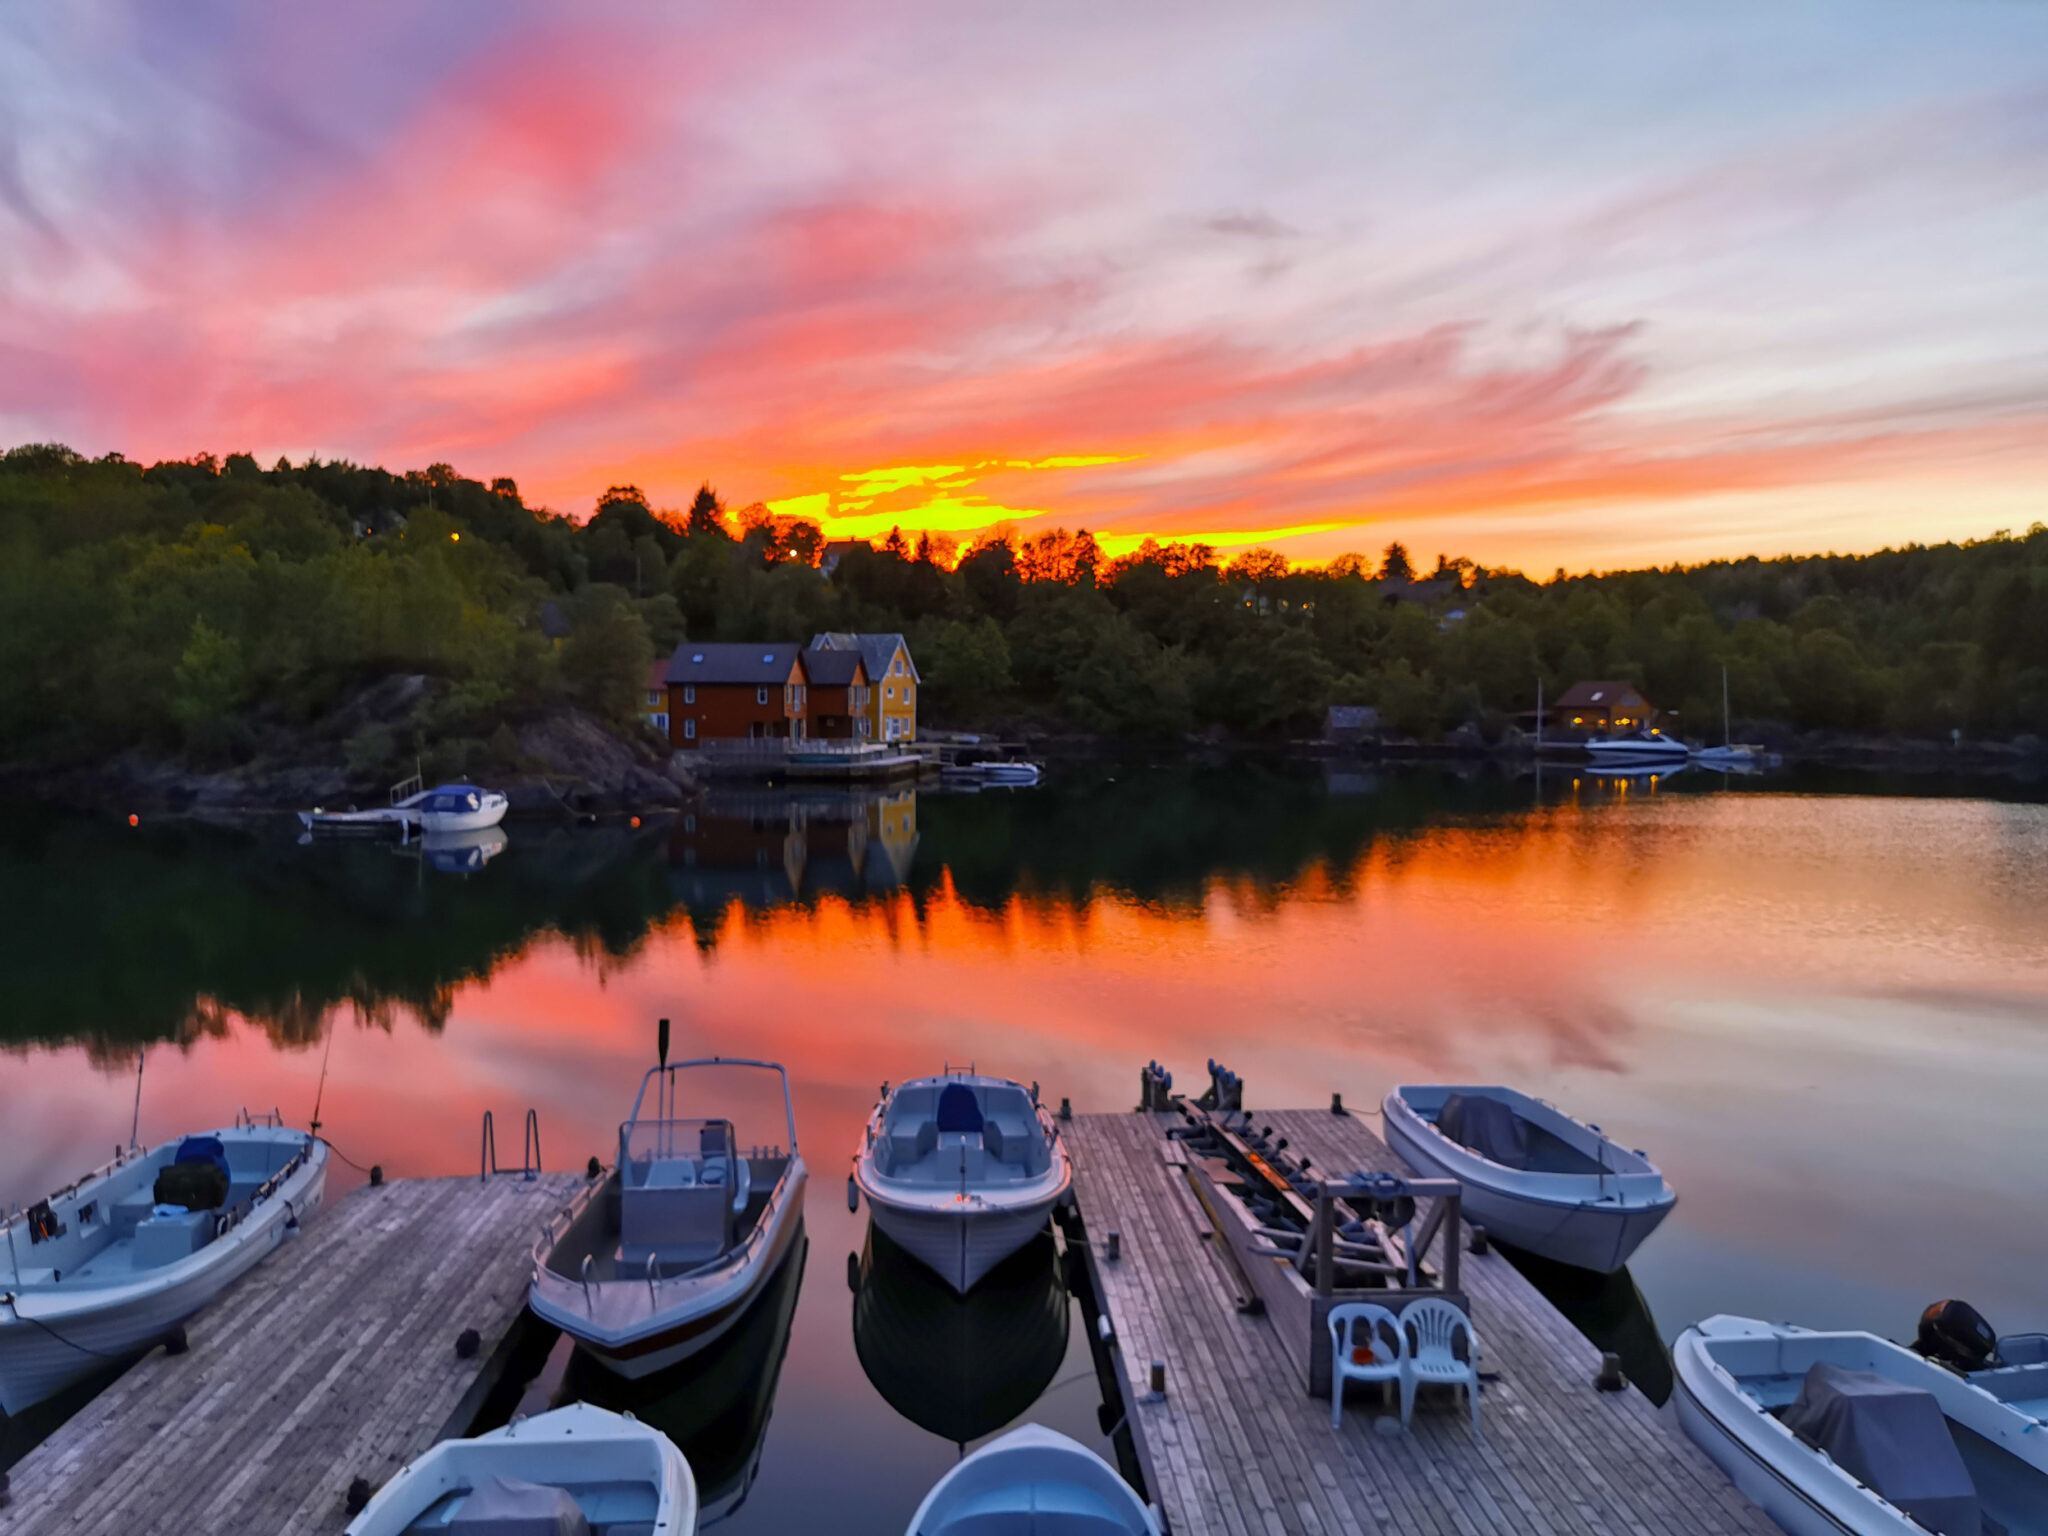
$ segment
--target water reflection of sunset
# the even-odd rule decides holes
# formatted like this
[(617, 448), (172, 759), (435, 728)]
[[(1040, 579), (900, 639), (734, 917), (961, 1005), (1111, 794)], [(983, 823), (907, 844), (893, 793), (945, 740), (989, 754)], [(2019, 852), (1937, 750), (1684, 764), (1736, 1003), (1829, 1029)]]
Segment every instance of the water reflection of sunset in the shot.
[[(141, 1101), (144, 1140), (275, 1106), (294, 1124), (318, 1114), (341, 1155), (399, 1176), (474, 1173), (484, 1111), (496, 1115), (500, 1163), (518, 1165), (523, 1111), (537, 1108), (548, 1168), (609, 1156), (665, 1015), (675, 1021), (675, 1055), (753, 1055), (787, 1062), (813, 1188), (806, 1217), (813, 1249), (771, 1434), (848, 1488), (921, 1490), (956, 1454), (878, 1401), (854, 1352), (838, 1267), (866, 1236), (837, 1189), (879, 1084), (967, 1060), (1070, 1099), (1078, 1112), (1128, 1109), (1140, 1065), (1157, 1057), (1195, 1089), (1210, 1055), (1243, 1073), (1253, 1108), (1344, 1101), (1364, 1116), (1398, 1080), (1506, 1080), (1556, 1100), (1652, 1152), (1682, 1195), (1675, 1215), (1633, 1265), (1665, 1332), (1714, 1309), (1897, 1330), (1933, 1295), (1966, 1295), (2009, 1329), (2036, 1321), (2040, 1237), (2001, 1214), (2048, 1202), (2041, 1159), (2011, 1154), (2038, 1141), (2048, 1023), (2048, 808), (1992, 801), (1600, 789), (1413, 774), (1342, 780), (1235, 769), (1125, 772), (1020, 796), (744, 797), (648, 831), (514, 832), (507, 853), (473, 878), (423, 881), (376, 848), (285, 854), (263, 845), (59, 837), (33, 875), (42, 903), (63, 916), (0, 973), (23, 1043), (0, 1052), (0, 1201), (26, 1200), (82, 1172), (127, 1135), (137, 1041), (151, 1039)], [(1033, 1411), (1073, 1433), (1092, 1434), (1092, 1403), (1078, 1387)], [(759, 1530), (809, 1485), (763, 1479)], [(61, 950), (69, 933), (127, 933), (129, 946)], [(1902, 1250), (1897, 1232), (1941, 1232), (1943, 1242)], [(727, 1107), (751, 1140), (756, 1104)], [(336, 1193), (363, 1176), (337, 1165)]]

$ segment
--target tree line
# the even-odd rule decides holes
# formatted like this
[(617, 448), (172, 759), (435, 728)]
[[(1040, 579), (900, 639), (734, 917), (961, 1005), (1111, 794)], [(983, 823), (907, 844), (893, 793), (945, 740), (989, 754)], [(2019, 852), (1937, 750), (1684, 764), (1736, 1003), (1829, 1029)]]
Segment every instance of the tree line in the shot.
[[(401, 474), (339, 462), (261, 465), (245, 454), (143, 465), (37, 444), (0, 454), (0, 733), (13, 760), (60, 760), (134, 749), (232, 760), (290, 733), (341, 732), (333, 747), (366, 776), (427, 747), (449, 768), (513, 767), (520, 721), (568, 705), (633, 730), (651, 662), (684, 638), (801, 640), (823, 629), (905, 631), (925, 682), (921, 711), (930, 724), (1012, 721), (1154, 739), (1202, 731), (1275, 739), (1312, 732), (1329, 704), (1373, 705), (1386, 731), (1418, 739), (1527, 726), (1537, 693), (1593, 678), (1634, 681), (1691, 735), (1718, 731), (1723, 668), (1739, 720), (1806, 729), (1927, 736), (2048, 732), (2048, 530), (1851, 556), (1750, 559), (1539, 580), (1448, 556), (1420, 567), (1400, 544), (1304, 569), (1263, 548), (1224, 557), (1197, 543), (1149, 544), (1113, 560), (1087, 532), (993, 530), (963, 548), (929, 535), (834, 545), (813, 522), (725, 506), (708, 484), (681, 510), (658, 509), (634, 486), (612, 487), (584, 522), (527, 506), (511, 479), (476, 482), (442, 464)], [(349, 701), (392, 674), (426, 674), (435, 684), (403, 721), (351, 717)]]

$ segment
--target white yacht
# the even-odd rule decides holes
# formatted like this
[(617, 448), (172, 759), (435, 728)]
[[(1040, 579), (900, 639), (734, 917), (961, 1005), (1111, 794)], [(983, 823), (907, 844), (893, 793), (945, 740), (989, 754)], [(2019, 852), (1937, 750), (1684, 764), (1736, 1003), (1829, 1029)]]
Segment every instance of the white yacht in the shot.
[(1691, 759), (1691, 749), (1683, 742), (1653, 730), (1644, 730), (1629, 734), (1592, 738), (1583, 743), (1583, 748), (1595, 769), (1634, 769), (1682, 766)]
[(883, 1095), (865, 1129), (848, 1195), (865, 1195), (877, 1227), (963, 1293), (1040, 1231), (1055, 1205), (1069, 1195), (1072, 1166), (1055, 1124), (1031, 1091), (1006, 1079), (949, 1071), (942, 1075), (912, 1080)]

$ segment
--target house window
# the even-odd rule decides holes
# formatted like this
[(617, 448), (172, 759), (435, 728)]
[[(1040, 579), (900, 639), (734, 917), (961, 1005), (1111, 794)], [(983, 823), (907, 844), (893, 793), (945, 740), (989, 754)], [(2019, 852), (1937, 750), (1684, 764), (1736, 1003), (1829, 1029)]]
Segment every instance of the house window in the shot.
[(863, 717), (858, 722), (858, 733), (861, 737), (866, 738), (872, 736), (872, 722), (868, 719)]
[(652, 719), (655, 728), (665, 734), (669, 731), (669, 716), (665, 711), (653, 715)]
[(693, 718), (684, 720), (683, 732), (685, 739), (695, 740), (697, 732), (697, 721)]
[(692, 705), (696, 703), (696, 689), (695, 685), (685, 685), (684, 690), (684, 703)]
[(646, 697), (646, 703), (651, 708), (658, 706), (661, 701), (661, 693), (657, 690), (648, 690)]
[(912, 702), (912, 685), (905, 683), (903, 690), (903, 699), (906, 704)]
[(769, 689), (766, 685), (757, 686), (757, 705), (766, 705), (769, 701)]
[(894, 686), (885, 688), (885, 699), (893, 702), (895, 695)]

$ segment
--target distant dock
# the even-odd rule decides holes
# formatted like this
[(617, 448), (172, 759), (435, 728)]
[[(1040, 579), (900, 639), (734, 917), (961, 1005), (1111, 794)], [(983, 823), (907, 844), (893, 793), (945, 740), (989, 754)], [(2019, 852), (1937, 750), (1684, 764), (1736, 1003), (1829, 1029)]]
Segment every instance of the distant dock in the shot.
[[(1770, 1536), (1778, 1530), (1639, 1391), (1597, 1392), (1600, 1353), (1499, 1253), (1460, 1253), (1455, 1272), (1483, 1346), (1482, 1438), (1474, 1438), (1464, 1409), (1424, 1401), (1408, 1434), (1375, 1433), (1377, 1385), (1352, 1384), (1340, 1429), (1332, 1430), (1328, 1398), (1311, 1396), (1279, 1332), (1292, 1318), (1240, 1309), (1248, 1297), (1240, 1260), (1227, 1255), (1166, 1128), (1183, 1123), (1177, 1113), (1080, 1115), (1065, 1124), (1085, 1245), (1068, 1236), (1085, 1260), (1095, 1300), (1114, 1340), (1109, 1357), (1147, 1489), (1175, 1536), (1328, 1536), (1355, 1532), (1410, 1536), (1651, 1536)], [(1297, 1110), (1254, 1114), (1323, 1170), (1410, 1172), (1357, 1114)], [(1152, 1395), (1153, 1363), (1164, 1366), (1164, 1396)]]
[[(449, 1434), (463, 1434), (505, 1367), (515, 1326), (526, 1305), (532, 1246), (543, 1223), (585, 1182), (579, 1174), (405, 1180), (359, 1188), (307, 1222), (303, 1232), (187, 1324), (186, 1353), (153, 1352), (123, 1374), (11, 1470), (12, 1502), (0, 1515), (6, 1536), (181, 1536), (208, 1531), (330, 1536), (345, 1527), (347, 1490), (357, 1477), (380, 1487), (401, 1465)], [(458, 1337), (475, 1329), (475, 1349), (458, 1350)]]

